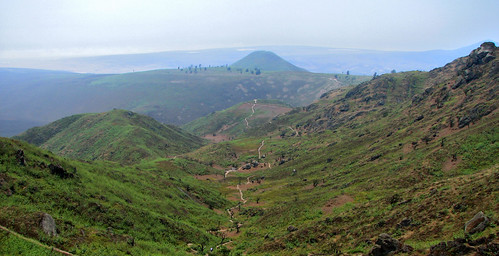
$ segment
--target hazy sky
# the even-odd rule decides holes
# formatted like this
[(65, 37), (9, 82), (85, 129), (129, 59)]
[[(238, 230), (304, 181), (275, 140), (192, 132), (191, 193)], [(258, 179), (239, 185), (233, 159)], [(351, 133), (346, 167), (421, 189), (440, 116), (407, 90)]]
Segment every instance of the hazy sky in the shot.
[(88, 55), (200, 49), (273, 45), (297, 45), (388, 50), (407, 50), (454, 49), (484, 40), (499, 41), (499, 0), (363, 0), (303, 0), (147, 0), (0, 0), (0, 58), (47, 56)]

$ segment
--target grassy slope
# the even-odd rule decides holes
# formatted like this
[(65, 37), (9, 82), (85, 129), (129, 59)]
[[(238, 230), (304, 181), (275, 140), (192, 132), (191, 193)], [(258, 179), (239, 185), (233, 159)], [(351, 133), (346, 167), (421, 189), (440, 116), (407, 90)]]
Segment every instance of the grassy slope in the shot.
[(42, 127), (35, 127), (16, 137), (42, 147), (58, 154), (70, 157), (91, 160), (109, 160), (124, 163), (135, 163), (145, 159), (151, 159), (164, 157), (175, 154), (184, 153), (200, 146), (203, 141), (199, 138), (175, 127), (161, 124), (149, 117), (122, 110), (113, 110), (109, 112), (94, 114), (81, 114), (64, 118)]
[[(263, 138), (266, 144), (261, 153), (268, 155), (263, 161), (271, 164), (272, 168), (248, 174), (239, 173), (227, 182), (233, 185), (247, 178), (266, 176), (262, 184), (256, 184), (244, 192), (250, 206), (244, 206), (234, 218), (243, 223), (241, 234), (233, 244), (233, 252), (246, 252), (257, 255), (294, 255), (312, 253), (338, 254), (367, 253), (372, 246), (367, 241), (372, 241), (381, 233), (388, 233), (415, 248), (415, 254), (425, 254), (431, 245), (465, 235), (462, 230), (463, 224), (479, 211), (484, 211), (492, 220), (493, 224), (483, 232), (472, 236), (475, 238), (497, 233), (499, 192), (497, 155), (499, 151), (498, 106), (497, 94), (498, 78), (497, 59), (485, 65), (469, 65), (471, 58), (464, 58), (429, 73), (415, 72), (385, 75), (346, 91), (333, 91), (318, 102), (302, 109), (298, 109), (259, 129), (251, 130), (254, 136), (203, 148), (189, 155), (203, 162), (212, 162), (223, 165), (238, 165), (258, 159), (256, 150)], [(452, 88), (460, 78), (455, 74), (466, 74), (465, 68), (477, 75), (457, 88)], [(412, 219), (408, 227), (396, 225), (406, 218)], [(286, 229), (290, 225), (298, 226), (298, 231), (289, 233)], [(466, 118), (473, 120), (469, 125), (461, 125)], [(296, 136), (289, 126), (299, 131), (300, 136)]]
[[(98, 162), (86, 163), (64, 159), (51, 153), (22, 142), (0, 137), (0, 224), (25, 236), (79, 255), (121, 255), (129, 252), (135, 255), (182, 255), (187, 253), (187, 243), (194, 243), (194, 250), (201, 244), (214, 246), (220, 239), (206, 231), (226, 222), (226, 218), (217, 214), (208, 208), (225, 209), (229, 203), (218, 194), (218, 185), (199, 182), (185, 173), (213, 172), (209, 168), (183, 159), (161, 159), (131, 167), (123, 167), (118, 164), (107, 162)], [(44, 252), (30, 244), (0, 232), (0, 251), (6, 254)], [(50, 213), (56, 221), (58, 237), (45, 236), (39, 227), (40, 216), (42, 212)], [(74, 177), (64, 178), (52, 173), (48, 167), (49, 163), (61, 166)], [(26, 166), (21, 165), (16, 155), (17, 150), (23, 150)]]
[(203, 117), (197, 119), (182, 126), (181, 128), (198, 135), (201, 136), (212, 134), (220, 134), (232, 137), (239, 135), (248, 129), (247, 125), (244, 119), (247, 118), (250, 127), (255, 127), (270, 121), (277, 115), (282, 114), (291, 110), (290, 106), (282, 102), (274, 100), (258, 100), (254, 108), (256, 113), (252, 114), (251, 106), (254, 104), (254, 101), (240, 103), (227, 109), (215, 112)]
[(232, 68), (247, 70), (260, 69), (264, 71), (291, 71), (306, 72), (306, 70), (298, 67), (288, 62), (272, 52), (266, 51), (257, 51), (252, 53), (231, 65)]

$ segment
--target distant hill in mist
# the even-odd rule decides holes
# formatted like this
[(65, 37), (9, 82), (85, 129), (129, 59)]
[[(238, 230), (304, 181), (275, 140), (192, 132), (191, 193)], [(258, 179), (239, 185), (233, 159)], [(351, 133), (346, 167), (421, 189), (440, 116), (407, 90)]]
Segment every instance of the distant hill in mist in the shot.
[(254, 51), (272, 51), (294, 65), (315, 73), (345, 73), (350, 70), (350, 74), (371, 75), (375, 72), (379, 74), (388, 73), (392, 70), (401, 71), (421, 70), (426, 71), (442, 66), (457, 58), (467, 55), (481, 44), (477, 43), (472, 45), (453, 50), (437, 50), (412, 52), (406, 51), (381, 51), (357, 49), (348, 49), (302, 46), (261, 46), (245, 48), (230, 48), (189, 51), (174, 51), (138, 54), (131, 54), (70, 58), (47, 60), (0, 60), (0, 67), (14, 67), (62, 70), (85, 73), (123, 73), (159, 69), (185, 67), (192, 65), (213, 66), (230, 65)]

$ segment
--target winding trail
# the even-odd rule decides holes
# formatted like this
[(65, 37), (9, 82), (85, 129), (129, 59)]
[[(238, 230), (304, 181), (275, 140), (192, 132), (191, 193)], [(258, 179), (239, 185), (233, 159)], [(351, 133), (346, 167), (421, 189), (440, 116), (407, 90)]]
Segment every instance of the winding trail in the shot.
[(244, 199), (242, 190), (240, 189), (239, 185), (237, 185), (237, 189), (239, 190), (241, 200), (244, 205), (247, 201), (248, 200)]
[(244, 119), (246, 123), (246, 125), (249, 129), (250, 125), (249, 127), (249, 123), (247, 119), (247, 118), (251, 118), (254, 114), (255, 112), (254, 108), (257, 103), (257, 99), (254, 99), (254, 103), (251, 108), (252, 110), (252, 111), (251, 115)]
[(258, 155), (259, 155), (258, 159), (261, 159), (261, 149), (264, 145), (264, 140), (262, 140), (260, 147), (258, 149)]
[(298, 136), (298, 132), (290, 126), (287, 127), (292, 130), (295, 134), (294, 136), (297, 137)]
[(238, 170), (234, 169), (230, 169), (232, 170), (226, 170), (224, 174), (224, 177), (225, 179), (230, 172), (235, 172)]
[(40, 247), (53, 251), (66, 255), (75, 255), (66, 251), (53, 247), (45, 245), (36, 240), (29, 238), (25, 237), (22, 235), (5, 227), (0, 225), (0, 229), (1, 229), (17, 237), (26, 241), (34, 244)]

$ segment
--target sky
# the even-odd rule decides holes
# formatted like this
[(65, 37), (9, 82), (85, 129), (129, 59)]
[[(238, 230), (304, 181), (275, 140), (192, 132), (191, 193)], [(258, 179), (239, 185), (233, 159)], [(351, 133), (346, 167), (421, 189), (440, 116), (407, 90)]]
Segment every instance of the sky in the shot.
[(486, 40), (499, 41), (499, 0), (341, 0), (158, 0), (0, 0), (0, 59), (84, 56), (183, 50), (279, 45), (310, 46), (398, 51), (418, 51), (438, 49), (455, 49)]

